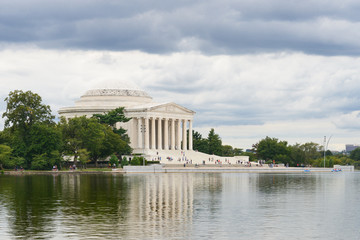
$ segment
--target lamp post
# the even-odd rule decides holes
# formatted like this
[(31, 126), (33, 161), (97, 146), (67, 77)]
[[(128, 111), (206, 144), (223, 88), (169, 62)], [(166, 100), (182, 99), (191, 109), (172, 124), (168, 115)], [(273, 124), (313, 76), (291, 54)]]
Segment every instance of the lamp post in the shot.
[(324, 136), (324, 169), (325, 167), (326, 154), (326, 150), (328, 147), (329, 142), (332, 136), (333, 135), (331, 135), (326, 143), (326, 136)]

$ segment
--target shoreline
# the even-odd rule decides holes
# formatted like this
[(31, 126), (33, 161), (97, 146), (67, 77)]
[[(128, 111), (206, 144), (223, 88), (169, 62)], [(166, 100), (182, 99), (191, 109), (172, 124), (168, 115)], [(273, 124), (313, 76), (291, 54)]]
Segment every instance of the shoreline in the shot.
[[(1, 175), (53, 175), (76, 174), (122, 174), (145, 173), (300, 173), (323, 172), (331, 172), (335, 168), (303, 167), (255, 167), (233, 166), (221, 166), (217, 165), (211, 166), (210, 165), (204, 166), (173, 166), (152, 165), (148, 166), (124, 166), (124, 168), (109, 169), (83, 170), (77, 170), (73, 171), (65, 170), (56, 171), (46, 170), (42, 171), (26, 170), (22, 171), (6, 170)], [(354, 172), (344, 169), (343, 169), (342, 172)]]

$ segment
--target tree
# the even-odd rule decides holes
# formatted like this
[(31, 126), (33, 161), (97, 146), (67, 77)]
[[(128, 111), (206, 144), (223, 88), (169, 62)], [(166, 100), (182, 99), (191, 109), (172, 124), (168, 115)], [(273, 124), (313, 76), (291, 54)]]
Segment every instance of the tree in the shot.
[(97, 119), (93, 118), (87, 118), (85, 116), (72, 118), (67, 121), (64, 119), (61, 120), (62, 132), (63, 133), (64, 149), (65, 153), (69, 155), (74, 156), (74, 160), (75, 164), (79, 155), (79, 149), (85, 149), (89, 152), (89, 157), (97, 166), (98, 159), (106, 157), (114, 153), (121, 154), (127, 153), (128, 149), (127, 147), (128, 145), (125, 141), (121, 139), (121, 136), (117, 134), (112, 131), (111, 127), (100, 123)]
[(8, 165), (10, 158), (12, 150), (11, 147), (1, 144), (0, 145), (0, 169), (3, 169), (3, 165)]
[(355, 148), (357, 149), (352, 150), (350, 154), (350, 158), (356, 161), (360, 161), (360, 148)]
[(280, 141), (276, 138), (271, 138), (267, 136), (266, 138), (261, 140), (257, 143), (253, 145), (254, 150), (259, 158), (265, 160), (276, 160), (276, 158), (279, 158), (279, 160), (284, 161), (286, 160), (286, 156), (288, 156), (289, 150), (286, 141)]
[(79, 149), (78, 154), (80, 163), (83, 165), (84, 168), (84, 164), (85, 166), (88, 161), (89, 163), (89, 152), (85, 149)]
[(202, 135), (198, 132), (193, 130), (193, 149), (199, 151), (199, 152), (208, 153), (208, 143), (207, 139), (202, 138)]
[(9, 127), (13, 130), (18, 129), (23, 132), (31, 128), (32, 125), (36, 123), (52, 123), (54, 118), (51, 114), (51, 110), (49, 106), (42, 104), (42, 98), (37, 94), (30, 91), (24, 92), (20, 90), (16, 90), (9, 93), (9, 96), (4, 99), (7, 104), (6, 110), (1, 117), (6, 118), (5, 123), (5, 127)]
[(77, 117), (69, 119), (68, 122), (63, 116), (60, 120), (60, 127), (62, 132), (63, 140), (63, 150), (66, 155), (69, 155), (74, 157), (74, 165), (75, 163), (76, 165), (79, 154), (79, 150), (83, 148), (84, 146), (83, 141), (82, 141), (85, 136), (84, 130), (87, 124), (86, 123), (86, 117), (84, 116), (82, 117)]
[(127, 134), (125, 129), (121, 127), (117, 130), (115, 124), (119, 122), (125, 123), (123, 122), (127, 122), (132, 119), (131, 118), (127, 118), (124, 113), (124, 107), (120, 107), (103, 114), (94, 114), (93, 117), (94, 118), (98, 119), (101, 124), (104, 124), (109, 126), (112, 127), (113, 131), (121, 136), (123, 140), (129, 143), (130, 140)]
[(232, 146), (228, 145), (223, 145), (222, 148), (222, 156), (233, 157), (234, 155), (234, 150)]
[(304, 152), (305, 156), (304, 164), (307, 165), (313, 160), (314, 160), (321, 157), (322, 156), (320, 152), (319, 151), (319, 146), (317, 143), (309, 142), (310, 143), (306, 143), (302, 145), (301, 144), (301, 148)]
[[(30, 168), (33, 157), (39, 154), (43, 154), (42, 149), (43, 147), (47, 147), (47, 153), (48, 154), (52, 151), (58, 149), (51, 146), (48, 147), (45, 143), (41, 147), (35, 146), (45, 140), (49, 143), (54, 135), (48, 135), (47, 133), (51, 132), (51, 128), (55, 126), (54, 117), (51, 113), (50, 106), (42, 104), (42, 100), (39, 95), (30, 91), (24, 92), (20, 90), (16, 90), (9, 93), (9, 96), (5, 100), (7, 106), (5, 111), (2, 116), (5, 120), (5, 127), (4, 132), (9, 132), (11, 136), (7, 138), (9, 145), (13, 150), (12, 154), (14, 158), (21, 159), (25, 159), (25, 167)], [(40, 128), (40, 133), (45, 133), (38, 136)], [(39, 142), (35, 140), (40, 139)]]
[(220, 156), (222, 155), (222, 142), (218, 134), (215, 134), (215, 132), (213, 128), (209, 132), (207, 140), (208, 142), (208, 153), (210, 154), (214, 154)]

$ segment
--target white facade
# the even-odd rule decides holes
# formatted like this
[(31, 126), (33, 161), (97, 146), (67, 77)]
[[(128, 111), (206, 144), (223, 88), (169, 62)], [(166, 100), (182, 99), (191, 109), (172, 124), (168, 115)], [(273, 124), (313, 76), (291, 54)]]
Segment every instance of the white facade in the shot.
[(118, 123), (116, 127), (122, 127), (127, 130), (127, 133), (130, 138), (130, 145), (135, 153), (141, 153), (149, 160), (159, 160), (163, 163), (170, 164), (196, 163), (201, 164), (230, 163), (238, 163), (239, 159), (228, 157), (221, 157), (193, 151), (193, 142), (192, 135), (186, 132), (192, 133), (193, 119), (195, 112), (177, 104), (171, 102), (165, 103), (156, 103), (146, 92), (139, 90), (113, 89), (96, 89), (87, 91), (79, 100), (75, 102), (75, 106), (60, 108), (59, 115), (67, 119), (79, 116), (85, 116), (90, 117), (94, 114), (102, 114), (119, 107), (124, 107), (125, 116), (132, 119), (126, 123)]
[(121, 126), (126, 129), (131, 141), (130, 145), (134, 150), (134, 152), (145, 153), (149, 150), (192, 150), (192, 133), (187, 138), (187, 130), (192, 131), (192, 123), (195, 112), (174, 103), (155, 103), (152, 99), (146, 92), (138, 90), (110, 89), (98, 89), (87, 91), (79, 100), (75, 102), (75, 106), (62, 108), (59, 111), (60, 116), (63, 116), (68, 119), (77, 116), (81, 116), (85, 115), (90, 118), (93, 114), (102, 114), (119, 107), (125, 107), (125, 116), (132, 119), (126, 123), (118, 123), (117, 127)]

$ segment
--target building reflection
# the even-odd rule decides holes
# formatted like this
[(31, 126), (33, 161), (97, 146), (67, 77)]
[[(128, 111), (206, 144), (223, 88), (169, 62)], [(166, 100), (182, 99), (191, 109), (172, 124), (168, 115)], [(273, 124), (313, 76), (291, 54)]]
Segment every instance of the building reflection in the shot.
[(160, 234), (164, 236), (168, 236), (175, 235), (179, 232), (186, 231), (192, 221), (193, 211), (193, 197), (194, 187), (193, 174), (153, 174), (151, 175), (144, 175), (138, 178), (132, 179), (135, 181), (142, 181), (137, 187), (132, 188), (129, 193), (132, 200), (129, 206), (128, 218), (127, 220), (130, 225), (136, 225), (138, 226), (130, 229), (129, 230), (128, 234), (133, 235), (132, 230), (137, 231), (140, 227), (146, 236), (157, 236)]

